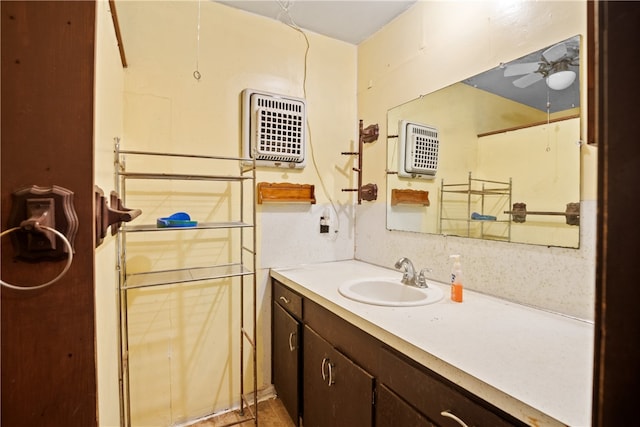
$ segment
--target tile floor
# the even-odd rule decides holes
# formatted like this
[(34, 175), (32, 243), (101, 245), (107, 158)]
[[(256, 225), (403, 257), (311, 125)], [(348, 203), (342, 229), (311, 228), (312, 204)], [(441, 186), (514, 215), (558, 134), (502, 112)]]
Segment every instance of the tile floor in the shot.
[[(281, 401), (275, 397), (258, 403), (258, 419), (260, 427), (295, 427)], [(235, 410), (198, 423), (190, 427), (221, 427), (244, 419)], [(237, 425), (243, 427), (254, 426), (254, 420), (251, 419)]]

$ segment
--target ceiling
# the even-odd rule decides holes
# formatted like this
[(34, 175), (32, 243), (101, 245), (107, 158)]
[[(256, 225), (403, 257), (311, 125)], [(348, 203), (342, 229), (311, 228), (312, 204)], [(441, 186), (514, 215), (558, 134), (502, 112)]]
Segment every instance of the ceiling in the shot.
[(416, 0), (291, 0), (229, 0), (225, 1), (215, 0), (218, 2), (239, 9), (280, 21), (286, 24), (294, 24), (301, 28), (352, 44), (357, 45), (379, 30), (414, 4)]
[[(579, 107), (580, 103), (580, 81), (578, 77), (566, 90), (555, 91), (548, 88), (543, 78), (535, 83), (523, 88), (514, 86), (513, 81), (523, 76), (505, 77), (505, 68), (512, 64), (533, 63), (538, 63), (549, 46), (480, 74), (469, 78), (463, 81), (464, 83), (532, 107), (545, 112), (553, 113)], [(573, 49), (578, 54), (580, 47), (580, 36), (575, 36), (560, 43)], [(569, 69), (579, 74), (579, 66), (570, 65)]]

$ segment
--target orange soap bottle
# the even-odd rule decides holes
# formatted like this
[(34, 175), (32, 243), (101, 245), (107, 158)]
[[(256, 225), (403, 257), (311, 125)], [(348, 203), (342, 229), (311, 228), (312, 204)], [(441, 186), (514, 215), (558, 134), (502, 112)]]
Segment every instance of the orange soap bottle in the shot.
[(455, 302), (462, 302), (463, 300), (462, 268), (460, 260), (460, 255), (449, 255), (454, 261), (451, 273), (451, 300)]

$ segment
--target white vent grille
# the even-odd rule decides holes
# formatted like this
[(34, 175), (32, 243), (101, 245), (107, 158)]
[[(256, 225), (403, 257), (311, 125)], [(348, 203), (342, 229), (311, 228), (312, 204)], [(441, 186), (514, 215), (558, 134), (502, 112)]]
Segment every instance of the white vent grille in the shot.
[(253, 158), (254, 154), (258, 164), (263, 166), (290, 167), (300, 168), (305, 166), (305, 144), (306, 104), (303, 99), (283, 96), (247, 89), (243, 93), (243, 156)]
[(398, 174), (403, 177), (422, 178), (434, 178), (436, 174), (438, 165), (439, 143), (438, 131), (436, 128), (420, 124), (400, 120), (398, 137), (400, 141), (399, 148), (399, 167)]

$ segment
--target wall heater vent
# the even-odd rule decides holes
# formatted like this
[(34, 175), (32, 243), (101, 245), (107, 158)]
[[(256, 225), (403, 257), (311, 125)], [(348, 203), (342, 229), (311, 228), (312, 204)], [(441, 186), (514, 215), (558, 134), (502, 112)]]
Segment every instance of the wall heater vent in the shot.
[(245, 88), (242, 95), (243, 125), (242, 135), (243, 143), (243, 156), (250, 158), (255, 156), (256, 162), (259, 166), (265, 166), (295, 168), (301, 168), (305, 166), (306, 136), (306, 103), (304, 99), (284, 96)]
[(399, 152), (398, 156), (399, 160), (398, 175), (402, 177), (419, 178), (424, 178), (431, 179), (435, 177), (437, 171), (438, 163), (439, 143), (438, 130), (433, 127), (421, 124), (413, 123), (404, 120), (399, 122)]

